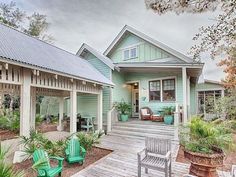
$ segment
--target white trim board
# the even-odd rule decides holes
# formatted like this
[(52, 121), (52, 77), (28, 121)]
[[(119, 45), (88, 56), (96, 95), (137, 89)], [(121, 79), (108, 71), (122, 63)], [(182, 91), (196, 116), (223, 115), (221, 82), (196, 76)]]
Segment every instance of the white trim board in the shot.
[(105, 55), (107, 56), (117, 44), (127, 32), (137, 36), (144, 40), (161, 49), (174, 56), (175, 56), (181, 60), (187, 63), (193, 63), (194, 61), (194, 60), (179, 52), (158, 41), (152, 38), (141, 32), (140, 32), (133, 28), (127, 25), (126, 24), (123, 28), (115, 38), (105, 51), (104, 54)]

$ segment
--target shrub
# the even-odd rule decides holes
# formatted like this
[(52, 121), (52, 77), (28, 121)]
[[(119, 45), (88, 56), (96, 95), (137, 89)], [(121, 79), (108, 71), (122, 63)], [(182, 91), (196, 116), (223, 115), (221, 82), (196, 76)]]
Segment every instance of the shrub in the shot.
[(20, 112), (18, 110), (12, 111), (14, 112), (9, 112), (6, 110), (4, 110), (3, 113), (4, 114), (0, 116), (0, 128), (7, 129), (11, 131), (18, 132), (19, 132), (20, 126)]
[(86, 150), (90, 150), (91, 149), (93, 145), (98, 144), (99, 142), (100, 137), (103, 135), (103, 132), (91, 133), (79, 132), (76, 134), (80, 142), (80, 145), (86, 149)]
[(23, 172), (15, 171), (13, 170), (13, 166), (6, 163), (5, 160), (6, 154), (8, 151), (9, 150), (4, 150), (1, 146), (1, 141), (0, 144), (0, 176), (3, 177), (22, 177), (24, 176)]
[(23, 151), (25, 152), (31, 157), (35, 150), (41, 148), (45, 150), (49, 155), (54, 156), (64, 156), (64, 153), (66, 145), (66, 140), (61, 140), (55, 141), (55, 142), (50, 140), (45, 137), (44, 137), (42, 133), (38, 133), (34, 130), (33, 129), (30, 131), (30, 135), (29, 137), (21, 136), (21, 141), (20, 143), (24, 145), (25, 150)]
[(222, 121), (222, 123), (218, 121), (217, 123), (211, 122), (207, 122), (203, 120), (199, 117), (193, 117), (190, 123), (186, 126), (181, 128), (180, 131), (180, 142), (184, 147), (186, 149), (190, 151), (195, 152), (210, 154), (214, 152), (213, 148), (216, 148), (221, 149), (225, 151), (227, 150), (231, 150), (235, 147), (234, 146), (231, 129), (227, 127), (226, 126)]

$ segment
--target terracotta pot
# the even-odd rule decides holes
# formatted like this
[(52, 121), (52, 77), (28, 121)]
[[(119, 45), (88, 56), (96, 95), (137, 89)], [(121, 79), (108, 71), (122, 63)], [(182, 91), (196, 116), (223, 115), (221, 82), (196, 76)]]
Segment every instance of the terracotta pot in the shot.
[(185, 158), (189, 159), (191, 163), (190, 170), (190, 174), (193, 175), (200, 177), (218, 177), (216, 170), (217, 167), (223, 166), (223, 162), (225, 155), (221, 149), (218, 149), (214, 148), (214, 153), (212, 154), (207, 154), (192, 152), (185, 149), (184, 152), (184, 154)]

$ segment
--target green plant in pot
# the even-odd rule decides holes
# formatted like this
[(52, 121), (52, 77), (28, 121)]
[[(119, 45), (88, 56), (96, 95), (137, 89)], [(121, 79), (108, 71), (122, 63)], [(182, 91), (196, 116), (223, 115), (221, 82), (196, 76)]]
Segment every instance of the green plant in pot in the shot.
[(129, 116), (131, 112), (131, 104), (127, 103), (123, 101), (119, 103), (116, 105), (116, 110), (119, 112), (120, 116), (120, 120), (123, 121), (128, 121)]
[(164, 123), (169, 125), (172, 124), (173, 124), (174, 120), (174, 114), (173, 116), (174, 112), (174, 107), (170, 106), (171, 107), (164, 107), (163, 110), (164, 119)]
[(196, 117), (192, 117), (191, 121), (188, 125), (180, 127), (180, 143), (184, 149), (184, 155), (191, 163), (190, 170), (190, 174), (200, 177), (217, 177), (216, 168), (223, 165), (223, 161), (225, 156), (224, 152), (228, 150), (233, 150), (235, 146), (234, 146), (232, 134), (232, 130), (225, 125), (224, 122), (207, 122), (203, 120), (199, 117), (195, 116)]

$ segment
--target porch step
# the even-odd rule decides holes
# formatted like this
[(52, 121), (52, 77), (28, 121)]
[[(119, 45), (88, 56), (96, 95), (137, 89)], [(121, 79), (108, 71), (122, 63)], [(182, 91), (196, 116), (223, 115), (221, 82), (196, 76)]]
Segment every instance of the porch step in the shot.
[(112, 132), (108, 133), (108, 135), (115, 136), (123, 137), (134, 138), (134, 137), (138, 139), (142, 139), (142, 140), (146, 138), (144, 137), (154, 137), (168, 139), (174, 139), (174, 136), (170, 135), (153, 134), (149, 133), (142, 133), (138, 132), (124, 131), (112, 130)]
[(143, 133), (154, 134), (163, 135), (174, 136), (174, 130), (171, 126), (171, 128), (167, 127), (157, 127), (137, 126), (139, 127), (133, 126), (129, 126), (125, 125), (121, 126), (115, 125), (112, 130), (119, 131), (125, 131), (132, 132)]

